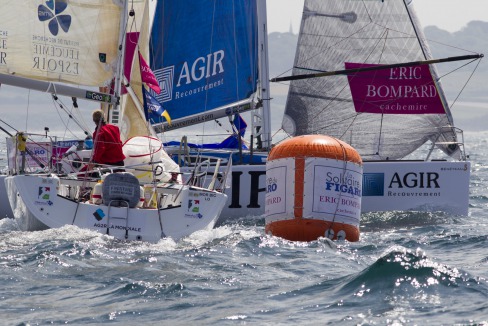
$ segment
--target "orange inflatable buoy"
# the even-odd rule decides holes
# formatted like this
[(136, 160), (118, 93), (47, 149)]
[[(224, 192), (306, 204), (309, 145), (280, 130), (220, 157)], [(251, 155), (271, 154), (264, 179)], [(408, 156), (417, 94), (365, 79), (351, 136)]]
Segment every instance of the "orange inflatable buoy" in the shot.
[(359, 222), (361, 210), (362, 175), (362, 159), (356, 150), (346, 143), (335, 138), (322, 135), (306, 135), (289, 139), (275, 146), (270, 152), (266, 166), (266, 196), (265, 207), (266, 233), (293, 241), (311, 241), (316, 240), (320, 237), (327, 237), (331, 239), (345, 239), (349, 241), (359, 241)]

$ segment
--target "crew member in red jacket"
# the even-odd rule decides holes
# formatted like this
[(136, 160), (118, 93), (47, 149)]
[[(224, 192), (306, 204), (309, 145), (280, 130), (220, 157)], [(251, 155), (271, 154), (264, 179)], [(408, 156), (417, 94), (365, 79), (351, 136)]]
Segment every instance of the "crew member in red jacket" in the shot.
[(95, 110), (92, 115), (93, 121), (96, 126), (93, 136), (94, 147), (93, 150), (93, 163), (98, 164), (117, 166), (124, 166), (124, 162), (125, 156), (122, 149), (122, 143), (120, 139), (120, 132), (118, 127), (114, 125), (105, 123), (103, 111), (99, 110)]

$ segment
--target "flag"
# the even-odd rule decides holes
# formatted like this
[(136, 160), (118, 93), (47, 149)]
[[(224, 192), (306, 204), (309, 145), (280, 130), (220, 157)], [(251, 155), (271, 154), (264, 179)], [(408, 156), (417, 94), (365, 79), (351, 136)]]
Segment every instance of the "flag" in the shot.
[(139, 51), (139, 59), (141, 75), (142, 82), (146, 83), (148, 87), (149, 87), (154, 90), (157, 94), (161, 94), (161, 90), (159, 86), (159, 83), (156, 77), (148, 65)]
[[(126, 44), (124, 60), (124, 75), (130, 83), (134, 58), (135, 56), (135, 51), (137, 47), (138, 43), (139, 36), (139, 32), (127, 32), (126, 35)], [(127, 89), (123, 84), (121, 94), (127, 94)]]
[(149, 93), (143, 85), (142, 89), (143, 91), (144, 109), (146, 120), (150, 121), (153, 123), (157, 123), (162, 122), (161, 116), (165, 118), (169, 125), (171, 125), (171, 118), (168, 112), (163, 109), (162, 105), (158, 102), (156, 98)]

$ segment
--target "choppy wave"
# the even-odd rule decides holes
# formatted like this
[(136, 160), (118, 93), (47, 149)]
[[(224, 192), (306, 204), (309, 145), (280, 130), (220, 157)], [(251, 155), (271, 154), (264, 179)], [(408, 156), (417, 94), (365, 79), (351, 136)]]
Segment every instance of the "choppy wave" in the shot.
[(460, 249), (486, 252), (487, 236), (480, 233), (468, 236), (463, 229), (471, 229), (458, 220), (459, 230), (449, 230), (452, 220), (435, 221), (431, 225), (409, 223), (389, 232), (373, 230), (363, 232), (362, 239), (358, 243), (334, 242), (324, 238), (309, 243), (291, 242), (264, 234), (264, 226), (258, 218), (256, 223), (222, 225), (210, 231), (200, 231), (177, 243), (166, 238), (155, 244), (115, 240), (111, 237), (71, 226), (36, 232), (18, 232), (13, 220), (0, 220), (0, 246), (3, 293), (2, 314), (8, 323), (60, 323), (84, 324), (108, 322), (131, 323), (165, 323), (232, 324), (238, 322), (257, 324), (335, 324), (420, 324), (427, 318), (436, 324), (481, 323), (488, 310), (486, 273), (477, 273), (488, 265), (487, 255), (480, 253), (473, 263), (479, 265), (478, 271), (463, 263), (462, 256), (454, 257), (451, 251)]

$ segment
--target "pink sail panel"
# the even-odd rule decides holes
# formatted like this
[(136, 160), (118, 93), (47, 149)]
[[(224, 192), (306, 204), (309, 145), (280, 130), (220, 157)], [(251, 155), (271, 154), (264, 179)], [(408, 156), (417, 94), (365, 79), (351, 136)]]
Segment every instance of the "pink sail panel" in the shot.
[[(388, 68), (370, 71), (359, 72), (348, 75), (348, 79), (356, 112), (366, 113), (389, 114), (445, 114), (444, 108), (431, 74), (428, 65), (413, 65), (415, 66)], [(345, 62), (345, 69), (355, 69), (377, 66), (381, 65), (354, 63)]]

